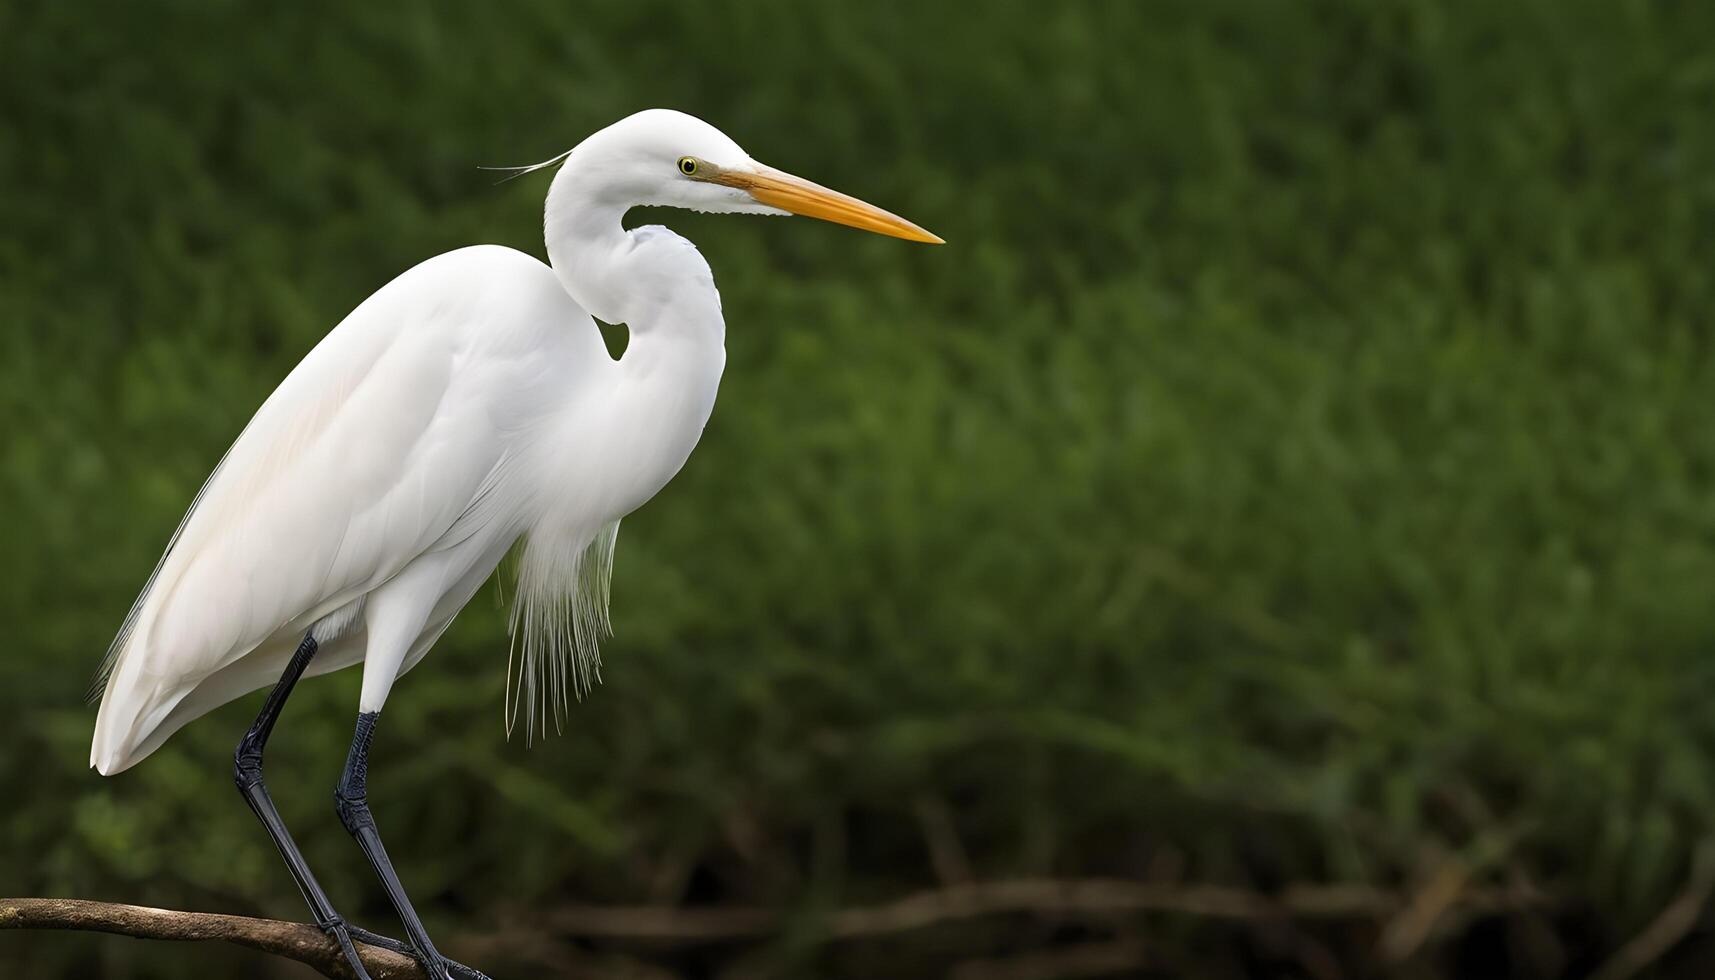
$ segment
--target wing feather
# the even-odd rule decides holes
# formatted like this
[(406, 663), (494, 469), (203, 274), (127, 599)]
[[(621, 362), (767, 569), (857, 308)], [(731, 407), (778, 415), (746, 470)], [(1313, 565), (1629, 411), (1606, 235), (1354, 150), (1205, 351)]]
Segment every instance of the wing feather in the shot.
[[(475, 509), (489, 522), (519, 407), (506, 404), (543, 371), (538, 321), (570, 304), (544, 265), (519, 253), (491, 248), (459, 250), (422, 264), (377, 292), (324, 338), (263, 404), (198, 494), (108, 653), (92, 762), (104, 771), (134, 762), (125, 758), (181, 699), (201, 682), (284, 631), (301, 630), (386, 582), (415, 558), (433, 549)], [(510, 315), (496, 319), (497, 302)]]

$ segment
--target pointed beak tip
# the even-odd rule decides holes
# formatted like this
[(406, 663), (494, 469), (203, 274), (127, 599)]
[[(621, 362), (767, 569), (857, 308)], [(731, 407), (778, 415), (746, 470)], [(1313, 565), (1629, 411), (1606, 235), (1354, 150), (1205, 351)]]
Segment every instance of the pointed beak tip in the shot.
[(920, 226), (907, 222), (902, 222), (904, 228), (898, 231), (883, 232), (908, 241), (930, 245), (942, 245), (946, 243), (942, 237)]
[(785, 212), (832, 222), (909, 241), (937, 245), (946, 243), (944, 239), (898, 216), (857, 199), (772, 168), (759, 165), (754, 172), (726, 172), (712, 178), (715, 182), (744, 189), (756, 201)]
[(887, 225), (864, 227), (864, 230), (876, 232), (886, 236), (918, 244), (937, 245), (946, 244), (945, 239), (913, 223), (888, 215), (891, 220)]

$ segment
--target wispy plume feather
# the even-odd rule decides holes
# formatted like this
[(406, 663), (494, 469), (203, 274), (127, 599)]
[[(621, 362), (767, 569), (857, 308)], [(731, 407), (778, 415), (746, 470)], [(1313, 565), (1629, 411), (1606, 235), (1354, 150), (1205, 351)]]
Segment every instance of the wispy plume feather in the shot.
[(569, 149), (549, 159), (534, 164), (521, 166), (479, 166), (478, 169), (499, 172), (507, 172), (508, 176), (502, 178), (495, 184), (504, 183), (522, 176), (554, 166), (564, 160), (573, 151)]
[[(600, 680), (599, 642), (611, 635), (609, 608), (611, 573), (618, 521), (603, 527), (581, 551), (566, 551), (532, 541), (527, 542), (520, 556), (517, 592), (510, 616), (511, 646), (506, 689), (505, 726), (508, 739), (517, 724), (519, 711), (523, 710), (527, 744), (533, 740), (538, 724), (546, 736), (550, 712), (556, 734), (562, 729), (571, 696), (580, 699)], [(516, 683), (512, 680), (515, 660), (518, 666)]]

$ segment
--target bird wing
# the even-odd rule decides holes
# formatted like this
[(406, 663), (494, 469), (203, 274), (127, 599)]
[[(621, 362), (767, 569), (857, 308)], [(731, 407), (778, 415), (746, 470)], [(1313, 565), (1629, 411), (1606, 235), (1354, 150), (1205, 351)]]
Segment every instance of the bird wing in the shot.
[(584, 317), (543, 264), (513, 250), (483, 247), (445, 254), (411, 269), (368, 299), (322, 340), (264, 403), (202, 488), (111, 649), (94, 753), (137, 742), (195, 685), (288, 627), (303, 629), (375, 588), (441, 541), (478, 502), (490, 497), (517, 428), (527, 423), (533, 391), (562, 364), (567, 316)]

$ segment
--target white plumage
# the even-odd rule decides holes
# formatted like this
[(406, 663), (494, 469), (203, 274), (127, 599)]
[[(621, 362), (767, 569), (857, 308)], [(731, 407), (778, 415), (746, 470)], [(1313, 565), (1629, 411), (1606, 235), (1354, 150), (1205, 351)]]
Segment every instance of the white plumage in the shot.
[[(229, 700), (275, 682), (306, 631), (319, 642), (310, 675), (364, 662), (360, 711), (379, 711), (395, 679), (416, 664), (511, 547), (524, 537), (514, 627), (531, 725), (545, 721), (545, 706), (592, 675), (595, 638), (606, 625), (606, 566), (618, 521), (658, 491), (684, 464), (711, 412), (725, 357), (720, 300), (707, 264), (692, 244), (662, 227), (623, 229), (623, 213), (637, 204), (664, 204), (710, 211), (808, 214), (920, 241), (939, 240), (893, 215), (757, 164), (718, 130), (681, 113), (651, 109), (598, 132), (568, 154), (549, 191), (544, 228), (551, 265), (509, 248), (482, 245), (450, 252), (413, 267), (366, 300), (317, 345), (264, 403), (208, 480), (112, 646), (90, 764), (107, 775), (138, 763), (184, 724)], [(624, 357), (610, 357), (590, 314), (631, 330)]]

